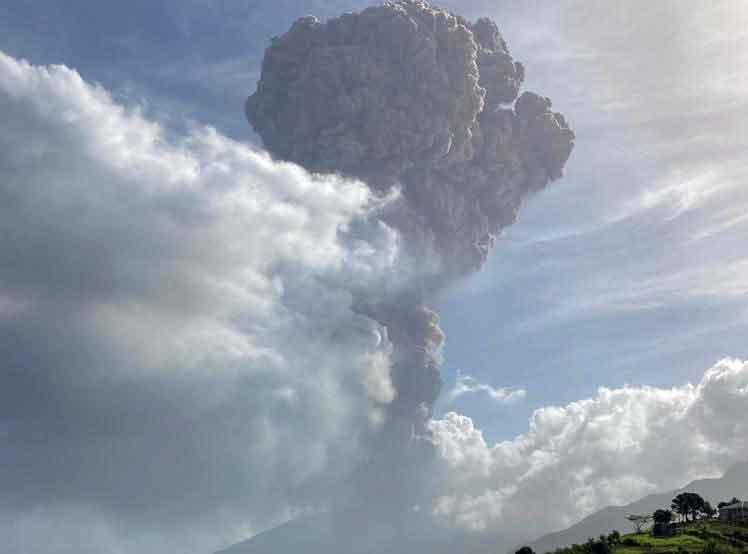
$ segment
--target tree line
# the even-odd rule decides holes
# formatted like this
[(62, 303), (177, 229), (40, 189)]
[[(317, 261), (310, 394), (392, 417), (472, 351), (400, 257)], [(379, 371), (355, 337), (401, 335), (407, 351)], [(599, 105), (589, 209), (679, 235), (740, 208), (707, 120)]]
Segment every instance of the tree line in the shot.
[[(633, 525), (636, 533), (641, 534), (648, 525), (653, 522), (655, 526), (652, 530), (660, 529), (676, 522), (685, 525), (703, 519), (713, 519), (723, 507), (741, 502), (738, 498), (733, 497), (732, 500), (720, 502), (715, 509), (711, 503), (698, 494), (691, 492), (684, 492), (677, 495), (671, 502), (669, 509), (657, 509), (651, 514), (630, 514), (626, 517)], [(574, 544), (568, 547), (556, 549), (553, 554), (611, 554), (617, 545), (633, 539), (623, 539), (620, 533), (616, 530), (607, 535), (601, 535), (596, 539), (591, 538), (584, 544)], [(515, 552), (515, 554), (535, 554), (531, 547), (524, 546)]]
[(721, 502), (714, 508), (711, 503), (698, 494), (691, 492), (684, 492), (677, 495), (672, 501), (669, 509), (658, 509), (651, 514), (631, 514), (626, 517), (634, 526), (637, 533), (641, 533), (648, 523), (653, 522), (657, 525), (668, 525), (676, 520), (685, 524), (703, 519), (712, 519), (719, 513), (719, 509), (732, 504), (739, 503), (739, 499), (734, 497), (730, 500)]

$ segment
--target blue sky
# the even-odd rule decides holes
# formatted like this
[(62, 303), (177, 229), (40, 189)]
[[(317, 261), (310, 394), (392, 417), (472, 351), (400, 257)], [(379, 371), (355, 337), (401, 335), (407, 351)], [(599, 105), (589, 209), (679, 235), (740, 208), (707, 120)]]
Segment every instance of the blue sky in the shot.
[(252, 140), (251, 130), (241, 115), (246, 97), (258, 77), (263, 52), (271, 36), (283, 33), (300, 14), (313, 13), (329, 16), (357, 6), (361, 2), (287, 0), (283, 1), (214, 2), (198, 0), (153, 2), (138, 0), (124, 4), (88, 1), (65, 4), (53, 0), (31, 1), (5, 3), (0, 9), (3, 51), (36, 63), (63, 63), (76, 68), (87, 80), (99, 82), (123, 100), (144, 104), (152, 115), (178, 126), (188, 117), (213, 125), (234, 137)]
[[(563, 179), (525, 205), (518, 223), (506, 232), (485, 270), (444, 292), (437, 307), (447, 334), (445, 374), (447, 393), (459, 371), (486, 385), (527, 390), (525, 398), (507, 405), (478, 392), (439, 404), (442, 410), (458, 409), (478, 421), (489, 439), (507, 439), (525, 430), (533, 409), (593, 395), (598, 387), (643, 384), (667, 387), (698, 379), (705, 368), (724, 356), (748, 357), (745, 280), (748, 276), (745, 209), (746, 81), (737, 69), (744, 58), (746, 12), (736, 3), (710, 8), (694, 2), (690, 10), (677, 10), (675, 3), (628, 2), (626, 7), (589, 8), (579, 3), (454, 1), (444, 3), (470, 16), (487, 14), (497, 19), (514, 56), (527, 65), (527, 88), (548, 95), (571, 122), (579, 138)], [(242, 114), (242, 105), (257, 79), (263, 49), (272, 35), (282, 33), (296, 17), (309, 13), (324, 17), (368, 4), (364, 2), (299, 0), (231, 2), (134, 0), (126, 3), (16, 1), (0, 5), (0, 50), (39, 64), (62, 63), (79, 70), (86, 80), (103, 83), (122, 103), (143, 105), (145, 113), (179, 132), (189, 119), (212, 125), (232, 137), (257, 144)]]
[(745, 32), (737, 26), (745, 20), (745, 10), (734, 2), (711, 8), (704, 5), (632, 2), (624, 6), (592, 8), (573, 2), (555, 4), (532, 2), (508, 11), (504, 32), (515, 56), (528, 66), (528, 86), (548, 94), (573, 123), (578, 139), (564, 179), (523, 207), (519, 223), (508, 229), (486, 271), (451, 291), (441, 308), (448, 337), (448, 364), (495, 385), (527, 388), (526, 403), (485, 409), (483, 425), (501, 435), (520, 431), (522, 412), (547, 403), (563, 403), (591, 395), (597, 387), (642, 384), (667, 387), (698, 379), (705, 367), (725, 356), (746, 357), (746, 291), (740, 283), (745, 277), (745, 181), (748, 174), (741, 155), (747, 143), (746, 80), (737, 70), (744, 59)]

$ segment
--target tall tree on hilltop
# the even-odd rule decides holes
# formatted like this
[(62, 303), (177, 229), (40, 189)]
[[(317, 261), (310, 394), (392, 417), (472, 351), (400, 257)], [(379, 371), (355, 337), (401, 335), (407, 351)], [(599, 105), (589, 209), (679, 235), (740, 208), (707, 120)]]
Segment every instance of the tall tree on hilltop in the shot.
[(696, 493), (687, 493), (689, 496), (689, 506), (692, 517), (694, 521), (699, 518), (704, 511), (706, 505), (706, 501), (701, 496)]
[(688, 493), (681, 493), (674, 498), (671, 503), (671, 509), (687, 522), (688, 520), (689, 509), (687, 496), (685, 495)]
[[(706, 506), (706, 502), (699, 494), (690, 492), (685, 492), (677, 495), (673, 500), (670, 507), (677, 513), (684, 517), (686, 522), (691, 521), (695, 521), (701, 513), (703, 513)], [(689, 514), (691, 518), (689, 521)]]

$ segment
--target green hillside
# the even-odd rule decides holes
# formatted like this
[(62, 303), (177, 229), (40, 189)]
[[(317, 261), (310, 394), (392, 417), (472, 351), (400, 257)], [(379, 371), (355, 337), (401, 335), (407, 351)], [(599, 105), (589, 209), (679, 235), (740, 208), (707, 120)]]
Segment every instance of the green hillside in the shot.
[(649, 532), (636, 533), (620, 536), (614, 535), (604, 536), (586, 543), (555, 550), (553, 554), (720, 554), (748, 553), (748, 527), (739, 527), (726, 525), (714, 520), (702, 520), (691, 523), (678, 535), (671, 537), (655, 537)]
[(623, 536), (620, 544), (613, 548), (613, 554), (630, 554), (649, 553), (664, 554), (685, 552), (690, 553), (727, 554), (748, 552), (748, 528), (743, 528), (721, 524), (715, 521), (695, 522), (681, 534), (673, 537), (657, 538), (648, 533), (632, 534)]

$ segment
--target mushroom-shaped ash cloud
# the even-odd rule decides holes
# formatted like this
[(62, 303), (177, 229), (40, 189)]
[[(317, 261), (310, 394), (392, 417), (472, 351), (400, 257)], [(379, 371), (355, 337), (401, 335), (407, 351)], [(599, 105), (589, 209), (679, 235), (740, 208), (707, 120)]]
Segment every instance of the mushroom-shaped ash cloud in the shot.
[(274, 38), (266, 52), (256, 92), (246, 102), (247, 117), (273, 155), (319, 172), (336, 172), (361, 178), (379, 193), (397, 185), (402, 188), (404, 204), (386, 219), (403, 234), (409, 254), (419, 257), (437, 254), (445, 274), (464, 273), (482, 265), (499, 230), (513, 222), (522, 199), (560, 176), (573, 147), (574, 135), (562, 115), (552, 111), (549, 99), (526, 91), (516, 100), (524, 77), (524, 67), (512, 59), (495, 23), (485, 17), (473, 23), (420, 0), (398, 0), (322, 22), (313, 17), (300, 18), (284, 36)]
[[(322, 22), (313, 17), (300, 18), (285, 35), (274, 38), (263, 59), (261, 79), (246, 105), (246, 116), (272, 154), (316, 172), (332, 172), (359, 178), (377, 194), (385, 195), (395, 188), (401, 192), (380, 211), (381, 219), (399, 232), (404, 256), (420, 269), (416, 282), (387, 294), (355, 299), (356, 310), (384, 325), (393, 346), (392, 382), (394, 389), (382, 430), (371, 446), (376, 458), (362, 470), (364, 492), (357, 497), (411, 498), (412, 478), (389, 479), (395, 466), (399, 475), (417, 476), (424, 443), (428, 445), (429, 422), (440, 387), (439, 367), (444, 336), (438, 325), (438, 316), (424, 305), (430, 293), (455, 277), (481, 267), (501, 229), (513, 223), (522, 200), (560, 176), (573, 147), (574, 135), (562, 115), (552, 111), (550, 99), (527, 91), (518, 97), (526, 70), (512, 58), (496, 24), (487, 18), (472, 23), (422, 0), (397, 0)], [(391, 483), (385, 492), (382, 483)]]

